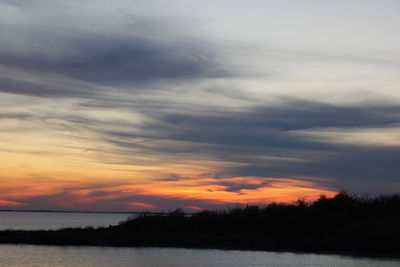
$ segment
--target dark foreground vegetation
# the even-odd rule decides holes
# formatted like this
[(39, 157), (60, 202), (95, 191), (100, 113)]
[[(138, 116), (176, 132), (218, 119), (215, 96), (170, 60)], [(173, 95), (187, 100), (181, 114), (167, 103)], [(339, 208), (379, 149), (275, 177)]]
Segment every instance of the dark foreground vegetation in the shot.
[(190, 215), (185, 214), (179, 209), (166, 214), (141, 215), (123, 222), (118, 225), (104, 228), (85, 228), (38, 231), (16, 231), (12, 230), (0, 231), (0, 243), (48, 244), (57, 245), (84, 245), (117, 246), (150, 246), (239, 249), (282, 250), (317, 252), (361, 253), (369, 255), (382, 254), (400, 256), (400, 195), (383, 196), (374, 198), (362, 197), (342, 191), (332, 198), (321, 196), (319, 200), (309, 203), (300, 200), (292, 204), (272, 204), (264, 206), (251, 206), (232, 208), (222, 211), (204, 211)]

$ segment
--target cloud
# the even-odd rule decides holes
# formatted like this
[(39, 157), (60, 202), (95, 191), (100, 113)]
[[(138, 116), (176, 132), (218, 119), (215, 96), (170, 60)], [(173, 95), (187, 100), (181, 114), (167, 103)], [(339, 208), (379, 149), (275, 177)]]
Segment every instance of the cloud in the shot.
[(242, 190), (254, 190), (259, 188), (266, 187), (271, 185), (271, 182), (267, 181), (259, 183), (241, 183), (225, 181), (226, 182), (220, 182), (216, 184), (226, 187), (222, 190), (226, 191), (231, 192), (241, 193)]
[(15, 119), (18, 120), (27, 120), (33, 117), (29, 114), (25, 113), (0, 113), (0, 120), (6, 120), (4, 119), (11, 120)]
[(181, 207), (189, 209), (223, 209), (230, 205), (257, 203), (268, 203), (274, 201), (294, 201), (300, 197), (308, 196), (314, 198), (321, 194), (333, 194), (324, 188), (320, 188), (313, 182), (305, 182), (300, 180), (262, 177), (231, 177), (222, 179), (218, 178), (187, 177), (191, 180), (159, 181), (155, 182), (150, 180), (143, 184), (136, 184), (132, 181), (124, 181), (119, 184), (88, 184), (78, 184), (68, 183), (62, 187), (57, 183), (52, 184), (54, 190), (39, 192), (35, 191), (29, 192), (30, 188), (24, 188), (15, 193), (18, 188), (5, 193), (5, 198), (15, 202), (22, 203), (18, 208), (23, 209), (79, 210), (106, 211), (150, 210), (165, 211)]
[[(328, 130), (332, 127), (340, 127), (342, 133), (356, 129), (360, 132), (365, 131), (366, 136), (371, 127), (384, 129), (397, 124), (400, 111), (397, 106), (372, 106), (344, 107), (327, 104), (292, 100), (281, 106), (259, 107), (250, 108), (246, 111), (226, 112), (211, 114), (184, 114), (180, 113), (164, 114), (157, 117), (158, 123), (143, 124), (141, 128), (145, 134), (141, 135), (140, 131), (130, 137), (147, 139), (152, 145), (145, 143), (131, 143), (132, 147), (140, 148), (144, 151), (177, 155), (194, 155), (223, 162), (236, 162), (238, 166), (222, 168), (220, 175), (274, 177), (297, 177), (302, 180), (308, 177), (326, 177), (324, 185), (337, 189), (349, 188), (369, 192), (378, 192), (390, 183), (394, 191), (398, 189), (398, 173), (400, 169), (395, 159), (400, 156), (400, 151), (397, 147), (379, 146), (371, 146), (367, 143), (337, 142), (325, 141), (318, 136), (318, 130), (311, 136), (298, 134), (298, 131), (312, 131), (323, 128)], [(113, 132), (110, 137), (117, 139), (121, 138), (125, 140), (120, 143), (114, 142), (117, 146), (129, 147), (129, 138), (124, 139), (122, 133)], [(227, 184), (229, 190), (241, 190), (234, 186)], [(331, 132), (330, 136), (335, 139), (335, 132)], [(372, 133), (371, 138), (375, 138)]]
[(6, 200), (0, 199), (0, 206), (7, 207), (23, 206), (26, 204), (24, 203), (13, 201)]
[(154, 179), (155, 181), (170, 182), (174, 182), (178, 181), (194, 179), (192, 177), (184, 176), (174, 173), (171, 173), (162, 175), (161, 176), (160, 178), (156, 178)]
[[(1, 63), (7, 67), (45, 75), (57, 74), (70, 77), (74, 79), (102, 84), (115, 85), (123, 84), (132, 86), (138, 83), (149, 82), (156, 82), (160, 80), (208, 78), (226, 76), (227, 74), (215, 59), (216, 55), (212, 51), (212, 49), (202, 48), (195, 43), (187, 42), (177, 42), (165, 43), (161, 40), (143, 37), (84, 36), (62, 37), (65, 42), (69, 42), (73, 50), (79, 51), (79, 53), (68, 54), (61, 51), (53, 56), (47, 54), (45, 49), (38, 54), (20, 55), (0, 54)], [(13, 87), (12, 81), (8, 81), (9, 87)]]
[[(292, 99), (275, 106), (257, 106), (239, 110), (227, 110), (216, 112), (211, 110), (193, 113), (185, 113), (176, 109), (169, 112), (155, 108), (150, 112), (145, 108), (136, 107), (135, 111), (146, 113), (147, 117), (136, 124), (123, 120), (110, 122), (104, 127), (104, 122), (91, 119), (74, 120), (75, 123), (82, 124), (93, 130), (102, 137), (103, 141), (113, 145), (112, 152), (115, 157), (106, 161), (121, 164), (151, 165), (167, 166), (179, 162), (183, 169), (198, 169), (202, 166), (204, 174), (222, 179), (238, 176), (296, 178), (302, 180), (321, 178), (318, 182), (319, 186), (338, 190), (342, 189), (373, 193), (378, 193), (390, 190), (395, 191), (399, 189), (399, 167), (395, 159), (400, 156), (399, 146), (380, 145), (375, 142), (385, 140), (385, 133), (397, 125), (400, 109), (396, 106), (387, 105), (355, 106), (351, 107)], [(179, 181), (190, 180), (189, 176), (177, 173), (162, 175), (155, 181)], [(242, 189), (254, 187), (252, 183), (232, 184), (223, 180), (228, 190), (238, 192)], [(354, 139), (354, 131), (362, 134), (364, 140), (372, 139), (368, 142), (340, 142), (344, 135)], [(379, 141), (370, 129), (377, 129), (380, 133)], [(329, 139), (324, 138), (324, 134), (319, 134), (322, 129), (329, 134)], [(334, 129), (341, 129), (337, 135)], [(393, 138), (388, 136), (388, 143)], [(301, 134), (310, 132), (314, 134)]]
[[(239, 111), (229, 111), (188, 114), (177, 112), (153, 114), (151, 122), (144, 122), (140, 126), (141, 131), (131, 133), (114, 131), (104, 133), (114, 138), (121, 141), (120, 145), (129, 146), (125, 141), (131, 138), (142, 138), (150, 140), (169, 140), (179, 142), (186, 142), (179, 146), (156, 147), (162, 151), (178, 153), (185, 150), (185, 144), (188, 150), (193, 148), (195, 153), (207, 153), (222, 156), (233, 159), (242, 155), (265, 155), (278, 156), (274, 159), (293, 158), (293, 155), (287, 155), (287, 151), (318, 150), (345, 151), (350, 149), (343, 144), (336, 144), (320, 142), (317, 138), (306, 138), (302, 136), (293, 134), (295, 131), (315, 129), (323, 127), (339, 127), (345, 129), (380, 127), (384, 127), (398, 123), (398, 117), (400, 110), (397, 106), (345, 107), (312, 102), (291, 100), (281, 105), (275, 106), (258, 106)], [(145, 147), (147, 143), (136, 143), (132, 146)], [(282, 153), (279, 155), (274, 155), (274, 153)]]
[[(24, 198), (22, 197), (18, 198), (24, 203), (19, 204), (20, 209), (34, 209), (57, 210), (70, 210), (93, 211), (139, 211), (143, 210), (166, 211), (176, 209), (177, 207), (192, 206), (200, 207), (208, 209), (215, 209), (225, 207), (226, 203), (213, 200), (190, 198), (182, 198), (170, 196), (147, 195), (133, 192), (127, 193), (123, 191), (112, 191), (107, 194), (101, 193), (98, 194), (96, 190), (91, 192), (87, 195), (80, 195), (78, 192), (83, 189), (77, 188), (73, 189), (66, 189), (57, 193)], [(8, 203), (21, 203), (13, 201), (7, 201), (4, 205)]]
[[(46, 97), (75, 97), (100, 99), (106, 95), (121, 91), (126, 92), (164, 88), (167, 83), (177, 84), (181, 80), (209, 79), (233, 76), (233, 70), (228, 68), (223, 62), (223, 57), (217, 48), (198, 36), (180, 31), (178, 25), (183, 22), (174, 22), (170, 19), (157, 19), (141, 14), (136, 14), (129, 7), (124, 13), (116, 7), (107, 11), (104, 6), (94, 7), (88, 4), (81, 5), (74, 1), (53, 3), (46, 1), (31, 3), (23, 1), (14, 3), (4, 2), (0, 15), (7, 17), (0, 28), (0, 33), (3, 37), (0, 41), (0, 67), (3, 71), (0, 77), (0, 92)], [(97, 16), (89, 6), (108, 16), (108, 22)]]

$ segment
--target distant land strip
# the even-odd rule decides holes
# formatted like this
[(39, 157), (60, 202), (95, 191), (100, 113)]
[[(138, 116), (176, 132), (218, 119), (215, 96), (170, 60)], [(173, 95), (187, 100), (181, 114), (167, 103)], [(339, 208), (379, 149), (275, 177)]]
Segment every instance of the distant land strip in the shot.
[[(142, 211), (86, 211), (66, 210), (25, 210), (5, 209), (0, 209), (0, 212), (36, 212), (40, 213), (44, 212), (53, 213), (87, 213), (116, 214), (135, 214), (140, 215), (144, 214), (153, 215), (166, 215), (169, 213), (167, 212), (162, 212)], [(185, 213), (189, 215), (194, 214), (195, 213)]]
[(180, 209), (167, 213), (141, 213), (115, 226), (104, 227), (68, 228), (57, 230), (36, 230), (32, 231), (12, 230), (0, 231), (0, 243), (7, 244), (72, 245), (97, 246), (142, 247), (173, 247), (239, 249), (252, 250), (285, 251), (312, 252), (352, 254), (369, 256), (386, 255), (400, 257), (400, 194), (375, 197), (371, 198), (342, 191), (330, 199), (323, 195), (317, 200), (313, 202), (308, 202), (301, 200), (291, 204), (275, 203), (263, 206), (256, 206), (252, 205), (232, 208), (220, 211), (202, 211), (188, 216)]

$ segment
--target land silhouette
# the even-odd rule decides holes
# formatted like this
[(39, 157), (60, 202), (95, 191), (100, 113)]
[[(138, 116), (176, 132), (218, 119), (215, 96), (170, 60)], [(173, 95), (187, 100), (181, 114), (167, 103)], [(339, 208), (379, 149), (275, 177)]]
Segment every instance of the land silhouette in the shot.
[(330, 198), (323, 195), (313, 203), (302, 200), (290, 204), (280, 203), (274, 203), (262, 206), (252, 205), (230, 208), (219, 211), (202, 211), (192, 214), (187, 214), (180, 209), (175, 210), (168, 213), (152, 214), (143, 213), (114, 226), (94, 228), (69, 228), (57, 230), (23, 231), (17, 230), (8, 230), (0, 231), (0, 243), (62, 245), (118, 246), (141, 247), (153, 246), (164, 247), (214, 248), (233, 249), (250, 249), (278, 251), (328, 252), (341, 253), (353, 253), (371, 255), (388, 254), (396, 256), (400, 255), (400, 194), (372, 197), (368, 197), (342, 191)]

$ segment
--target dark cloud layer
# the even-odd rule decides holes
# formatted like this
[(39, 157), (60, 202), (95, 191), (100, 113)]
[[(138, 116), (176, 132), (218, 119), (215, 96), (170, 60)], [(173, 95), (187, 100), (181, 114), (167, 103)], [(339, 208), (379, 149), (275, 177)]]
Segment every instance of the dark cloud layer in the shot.
[(240, 112), (234, 113), (230, 112), (207, 116), (201, 115), (191, 115), (173, 114), (163, 117), (163, 121), (176, 125), (190, 126), (194, 124), (198, 127), (206, 126), (210, 128), (243, 129), (266, 128), (275, 128), (283, 130), (283, 131), (305, 129), (316, 127), (368, 127), (366, 126), (376, 127), (399, 122), (400, 107), (396, 106), (385, 106), (381, 105), (362, 107), (351, 107), (343, 106), (298, 100), (287, 100), (283, 105), (270, 107), (260, 106), (252, 108), (246, 112)]
[(217, 184), (225, 187), (227, 187), (223, 190), (229, 192), (234, 192), (241, 193), (242, 190), (252, 190), (260, 188), (269, 186), (271, 183), (267, 181), (265, 182), (255, 184), (249, 183), (241, 183), (225, 182), (221, 182)]
[[(229, 112), (218, 112), (212, 115), (173, 113), (155, 115), (158, 120), (158, 124), (149, 124), (141, 126), (151, 139), (151, 134), (157, 137), (181, 141), (185, 141), (207, 145), (224, 145), (229, 152), (245, 152), (258, 154), (267, 149), (295, 149), (299, 150), (304, 149), (333, 149), (337, 151), (346, 151), (356, 149), (352, 146), (348, 147), (343, 145), (329, 144), (290, 134), (294, 130), (318, 129), (322, 127), (357, 128), (363, 129), (369, 127), (377, 128), (390, 126), (399, 122), (400, 110), (397, 106), (346, 107), (303, 101), (290, 101), (281, 106), (255, 107), (245, 111)], [(146, 137), (139, 135), (115, 132), (110, 135), (120, 137)]]
[[(274, 107), (256, 107), (246, 111), (217, 113), (213, 115), (189, 114), (165, 114), (158, 117), (159, 124), (151, 124), (143, 126), (142, 130), (146, 131), (146, 135), (135, 134), (129, 137), (141, 137), (156, 140), (173, 140), (179, 142), (185, 142), (180, 145), (157, 146), (152, 148), (160, 152), (179, 154), (191, 153), (218, 160), (229, 161), (248, 164), (247, 166), (230, 168), (225, 170), (227, 175), (273, 177), (326, 177), (325, 185), (337, 189), (351, 189), (372, 192), (379, 192), (385, 184), (398, 182), (400, 167), (397, 160), (400, 156), (400, 147), (370, 146), (366, 144), (350, 144), (330, 142), (324, 142), (316, 138), (308, 138), (297, 134), (293, 134), (292, 130), (310, 130), (324, 128), (338, 128), (350, 131), (357, 129), (393, 127), (400, 122), (400, 110), (397, 106), (343, 107), (325, 104), (301, 101), (291, 101), (282, 106)], [(109, 134), (114, 138), (127, 137), (122, 133), (114, 132)], [(145, 144), (130, 144), (134, 147), (141, 147), (145, 150)], [(129, 142), (114, 143), (123, 146), (130, 146)], [(231, 188), (238, 192), (241, 188)], [(245, 184), (242, 189), (246, 189)]]
[[(157, 89), (170, 83), (175, 84), (181, 81), (227, 77), (233, 75), (233, 71), (224, 65), (223, 58), (218, 49), (206, 41), (191, 34), (180, 33), (177, 26), (170, 22), (133, 14), (127, 15), (119, 14), (114, 29), (107, 29), (107, 23), (101, 20), (85, 18), (85, 14), (80, 14), (75, 5), (68, 7), (68, 12), (76, 12), (75, 19), (62, 15), (58, 18), (47, 14), (42, 14), (41, 6), (44, 2), (37, 4), (19, 2), (14, 5), (19, 15), (30, 19), (31, 23), (21, 20), (11, 21), (0, 26), (0, 35), (4, 37), (0, 42), (0, 92), (52, 98), (57, 97), (87, 98), (100, 99), (101, 95), (122, 92), (134, 92), (142, 90)], [(67, 3), (60, 3), (47, 6), (57, 12)], [(99, 24), (94, 28), (86, 28), (78, 23)], [(41, 16), (48, 17), (48, 21), (42, 20)]]
[[(154, 115), (158, 123), (143, 124), (140, 131), (135, 133), (112, 131), (102, 132), (107, 141), (119, 147), (139, 149), (149, 154), (168, 154), (178, 156), (195, 155), (199, 158), (212, 158), (216, 160), (243, 163), (247, 166), (226, 168), (222, 173), (213, 175), (224, 177), (235, 176), (284, 177), (321, 177), (328, 178), (320, 183), (335, 189), (349, 189), (370, 192), (379, 192), (388, 184), (398, 182), (400, 168), (397, 160), (400, 156), (400, 147), (375, 146), (326, 142), (291, 133), (295, 130), (307, 130), (318, 129), (322, 127), (347, 129), (351, 130), (356, 129), (393, 127), (399, 122), (400, 110), (397, 106), (343, 107), (326, 104), (292, 100), (284, 105), (273, 107), (257, 107), (241, 112), (224, 112), (211, 115), (173, 113)], [(179, 176), (175, 175), (164, 179), (174, 181), (183, 179)], [(236, 185), (231, 190), (239, 191), (248, 187)], [(178, 143), (161, 143), (155, 144), (154, 141), (173, 141)], [(143, 138), (142, 142), (131, 142), (132, 138)], [(394, 192), (398, 188), (393, 186)]]
[[(38, 97), (55, 98), (92, 98), (101, 97), (97, 91), (92, 87), (82, 84), (78, 84), (71, 82), (68, 84), (64, 84), (63, 85), (64, 81), (49, 81), (44, 79), (36, 81), (28, 80), (24, 79), (23, 74), (22, 76), (8, 77), (0, 77), (0, 92), (15, 94), (20, 95), (25, 95)], [(42, 75), (48, 75), (43, 73)]]
[[(176, 42), (166, 43), (148, 38), (135, 37), (126, 39), (107, 36), (94, 36), (90, 38), (77, 36), (74, 40), (64, 40), (70, 42), (73, 50), (79, 51), (79, 53), (65, 54), (61, 51), (53, 56), (46, 55), (45, 50), (42, 55), (0, 55), (0, 62), (9, 67), (46, 75), (55, 74), (68, 76), (80, 80), (104, 84), (129, 84), (155, 81), (163, 79), (199, 78), (216, 77), (228, 75), (214, 59), (215, 56), (212, 51), (201, 47), (195, 43)], [(33, 94), (36, 88), (32, 88)]]

